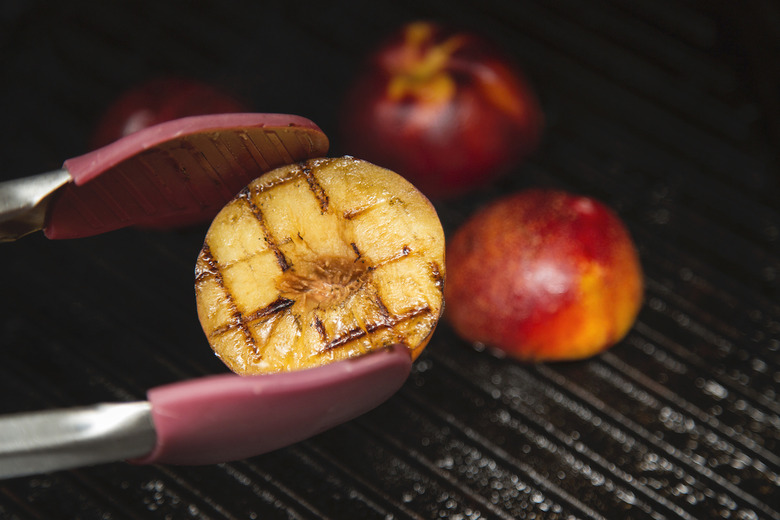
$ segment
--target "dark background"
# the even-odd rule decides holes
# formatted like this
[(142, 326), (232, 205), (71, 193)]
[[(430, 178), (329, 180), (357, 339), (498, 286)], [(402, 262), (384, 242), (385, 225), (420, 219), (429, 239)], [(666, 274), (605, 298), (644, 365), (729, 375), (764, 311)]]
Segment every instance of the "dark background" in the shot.
[[(99, 115), (118, 94), (144, 79), (172, 73), (204, 80), (229, 90), (259, 112), (289, 112), (313, 119), (331, 138), (331, 155), (343, 154), (336, 132), (340, 101), (363, 53), (396, 26), (419, 17), (455, 22), (487, 33), (519, 61), (541, 98), (548, 124), (541, 150), (507, 178), (470, 197), (437, 205), (448, 233), (480, 204), (499, 194), (529, 186), (555, 186), (598, 197), (623, 216), (637, 242), (647, 277), (646, 304), (627, 339), (604, 354), (583, 362), (531, 365), (497, 358), (460, 342), (443, 323), (403, 389), (388, 402), (361, 418), (298, 445), (244, 461), (207, 467), (137, 466), (119, 463), (0, 482), (0, 518), (173, 519), (453, 518), (777, 518), (780, 510), (780, 404), (777, 393), (780, 376), (780, 235), (778, 146), (780, 142), (780, 7), (768, 1), (619, 0), (383, 1), (341, 5), (322, 2), (84, 1), (52, 2), (4, 0), (0, 5), (0, 180), (57, 169), (64, 159), (82, 154)], [(0, 248), (0, 413), (143, 398), (148, 387), (226, 370), (210, 351), (194, 314), (193, 269), (206, 226), (172, 232), (123, 230), (92, 238), (57, 242), (35, 235)]]

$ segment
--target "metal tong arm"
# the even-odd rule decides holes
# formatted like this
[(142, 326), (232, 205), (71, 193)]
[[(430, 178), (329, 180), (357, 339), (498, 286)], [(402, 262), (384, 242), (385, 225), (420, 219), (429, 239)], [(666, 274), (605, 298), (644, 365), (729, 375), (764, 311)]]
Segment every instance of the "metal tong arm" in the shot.
[(65, 168), (24, 178), (0, 182), (0, 242), (12, 241), (33, 232), (43, 229), (45, 225), (48, 205), (54, 192), (72, 180), (70, 173)]
[(0, 478), (17, 477), (55, 470), (140, 457), (151, 452), (155, 447), (156, 435), (151, 415), (151, 403), (144, 401), (137, 402), (101, 404), (90, 406), (13, 414), (0, 418)]

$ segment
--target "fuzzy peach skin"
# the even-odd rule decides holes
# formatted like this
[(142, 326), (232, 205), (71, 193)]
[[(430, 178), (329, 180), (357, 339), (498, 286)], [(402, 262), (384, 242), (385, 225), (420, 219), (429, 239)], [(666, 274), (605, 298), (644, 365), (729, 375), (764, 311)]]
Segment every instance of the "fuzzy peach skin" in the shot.
[(458, 334), (465, 340), (497, 348), (518, 359), (529, 361), (557, 361), (583, 359), (607, 349), (622, 339), (631, 328), (642, 305), (644, 287), (642, 269), (636, 248), (625, 226), (618, 216), (603, 204), (591, 198), (553, 190), (529, 190), (497, 199), (474, 215), (455, 232), (447, 247), (448, 278), (445, 287), (446, 317)]

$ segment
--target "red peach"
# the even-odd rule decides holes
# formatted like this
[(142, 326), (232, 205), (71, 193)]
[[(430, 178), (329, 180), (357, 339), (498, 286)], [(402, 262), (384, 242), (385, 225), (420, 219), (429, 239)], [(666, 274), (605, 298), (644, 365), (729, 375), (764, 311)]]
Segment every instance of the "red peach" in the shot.
[(474, 215), (456, 231), (448, 245), (446, 259), (448, 275), (445, 290), (446, 316), (456, 332), (466, 340), (499, 349), (518, 359), (532, 361), (574, 360), (589, 357), (610, 347), (622, 339), (633, 325), (643, 300), (643, 274), (636, 248), (624, 224), (614, 212), (597, 200), (560, 191), (535, 189), (517, 193), (494, 201)]
[(402, 174), (428, 196), (434, 198), (460, 195), (487, 183), (514, 167), (537, 147), (543, 126), (543, 115), (537, 99), (528, 83), (510, 58), (481, 35), (429, 22), (414, 22), (404, 26), (370, 54), (367, 63), (348, 92), (341, 115), (341, 130), (345, 153), (367, 159)]

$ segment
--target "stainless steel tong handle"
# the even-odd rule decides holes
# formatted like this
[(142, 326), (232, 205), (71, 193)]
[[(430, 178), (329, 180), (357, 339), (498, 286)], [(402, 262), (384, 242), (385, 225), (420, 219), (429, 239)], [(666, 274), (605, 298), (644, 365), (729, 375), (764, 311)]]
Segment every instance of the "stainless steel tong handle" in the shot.
[(63, 169), (53, 171), (24, 178), (0, 182), (0, 242), (12, 241), (30, 233), (43, 229), (45, 223), (47, 208), (52, 195), (60, 188), (72, 180), (69, 172)]
[(151, 404), (145, 400), (137, 402), (100, 404), (92, 406), (13, 414), (4, 416), (0, 422), (0, 478), (9, 478), (93, 464), (138, 458), (151, 452), (155, 447), (156, 435), (151, 414)]

